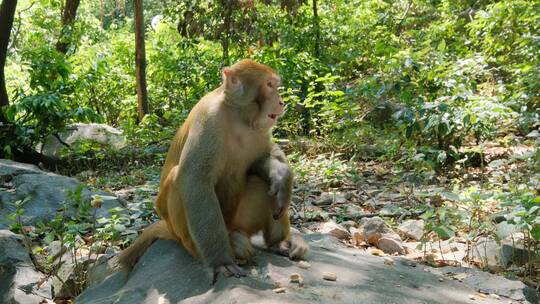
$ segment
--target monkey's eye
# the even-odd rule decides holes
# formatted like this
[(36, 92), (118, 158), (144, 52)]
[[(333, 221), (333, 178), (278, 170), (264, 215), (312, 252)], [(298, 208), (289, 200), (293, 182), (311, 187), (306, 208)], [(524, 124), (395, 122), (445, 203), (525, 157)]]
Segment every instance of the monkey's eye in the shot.
[(274, 86), (273, 82), (269, 80), (268, 82), (267, 80), (267, 86), (271, 88), (274, 88)]

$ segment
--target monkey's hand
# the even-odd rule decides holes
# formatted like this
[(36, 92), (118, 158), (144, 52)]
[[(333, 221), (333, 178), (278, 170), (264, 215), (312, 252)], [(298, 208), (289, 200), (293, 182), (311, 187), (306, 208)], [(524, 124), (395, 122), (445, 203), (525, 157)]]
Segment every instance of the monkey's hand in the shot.
[(229, 277), (233, 276), (237, 278), (243, 277), (247, 275), (246, 274), (244, 270), (242, 269), (237, 265), (233, 263), (232, 264), (228, 264), (215, 267), (213, 271), (213, 278), (212, 282), (213, 286), (216, 283), (220, 273), (224, 275), (225, 277)]
[(309, 250), (309, 246), (305, 240), (303, 239), (301, 235), (295, 234), (291, 234), (290, 238), (289, 240), (285, 240), (279, 243), (279, 247), (278, 252), (282, 255), (286, 256), (293, 260), (298, 259), (304, 258), (308, 254)]
[(290, 201), (290, 196), (289, 189), (287, 185), (287, 181), (285, 181), (281, 178), (277, 177), (279, 178), (272, 179), (270, 185), (268, 195), (276, 197), (276, 207), (273, 213), (274, 220), (281, 218), (287, 209), (289, 205)]
[(269, 182), (270, 182), (268, 194), (276, 197), (276, 207), (273, 213), (273, 218), (276, 220), (282, 217), (287, 209), (290, 203), (291, 196), (292, 180), (292, 176), (291, 171), (288, 164), (274, 161), (269, 175), (270, 179)]
[(271, 151), (266, 155), (254, 162), (250, 169), (250, 173), (258, 176), (266, 182), (269, 186), (268, 195), (276, 198), (276, 205), (273, 214), (273, 218), (276, 220), (283, 216), (289, 205), (292, 194), (293, 180), (293, 176), (292, 171), (287, 161), (285, 154), (281, 151), (277, 145), (274, 145)]

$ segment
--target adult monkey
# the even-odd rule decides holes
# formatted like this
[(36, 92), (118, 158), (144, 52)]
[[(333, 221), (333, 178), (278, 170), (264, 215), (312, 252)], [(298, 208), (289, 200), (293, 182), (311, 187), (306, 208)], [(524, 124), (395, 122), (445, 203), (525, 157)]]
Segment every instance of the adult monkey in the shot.
[(153, 241), (159, 238), (178, 240), (190, 254), (203, 260), (214, 271), (213, 282), (221, 272), (226, 276), (245, 276), (243, 270), (235, 264), (234, 258), (249, 259), (255, 252), (248, 237), (262, 230), (266, 246), (293, 259), (302, 257), (308, 252), (308, 246), (301, 236), (291, 234), (288, 212), (292, 189), (292, 174), (285, 156), (276, 144), (271, 141), (271, 128), (283, 113), (283, 102), (278, 92), (280, 78), (270, 67), (248, 60), (243, 60), (223, 70), (223, 83), (220, 87), (203, 97), (195, 106), (171, 143), (161, 177), (159, 194), (156, 200), (156, 209), (162, 219), (146, 228), (133, 245), (122, 252), (119, 260), (125, 269), (130, 269)]

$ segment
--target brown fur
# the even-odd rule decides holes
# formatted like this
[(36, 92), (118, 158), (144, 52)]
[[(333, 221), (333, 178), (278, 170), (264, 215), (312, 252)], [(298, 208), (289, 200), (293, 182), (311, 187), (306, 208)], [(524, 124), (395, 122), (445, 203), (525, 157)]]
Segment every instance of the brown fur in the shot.
[(171, 238), (179, 241), (190, 254), (201, 259), (217, 271), (230, 275), (241, 275), (241, 270), (234, 263), (234, 257), (245, 259), (250, 257), (255, 253), (249, 241), (250, 236), (262, 230), (267, 246), (285, 248), (279, 251), (293, 258), (302, 257), (307, 251), (307, 245), (300, 236), (291, 238), (289, 218), (287, 211), (292, 189), (292, 174), (284, 154), (271, 140), (271, 127), (275, 121), (274, 114), (280, 116), (283, 112), (283, 104), (277, 90), (280, 79), (271, 68), (250, 60), (244, 60), (224, 70), (224, 83), (199, 101), (173, 139), (162, 171), (160, 189), (156, 202), (156, 209), (162, 220), (148, 227), (134, 244), (121, 254), (121, 262), (126, 269), (130, 269), (148, 246), (157, 238)]

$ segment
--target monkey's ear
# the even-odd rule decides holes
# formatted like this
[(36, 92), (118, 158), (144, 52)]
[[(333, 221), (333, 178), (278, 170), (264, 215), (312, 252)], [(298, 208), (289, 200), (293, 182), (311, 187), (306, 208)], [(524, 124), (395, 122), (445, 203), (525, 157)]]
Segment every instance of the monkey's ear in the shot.
[(225, 67), (223, 70), (222, 75), (223, 73), (223, 78), (227, 91), (236, 95), (241, 95), (243, 92), (243, 85), (233, 69), (229, 68), (230, 67)]

